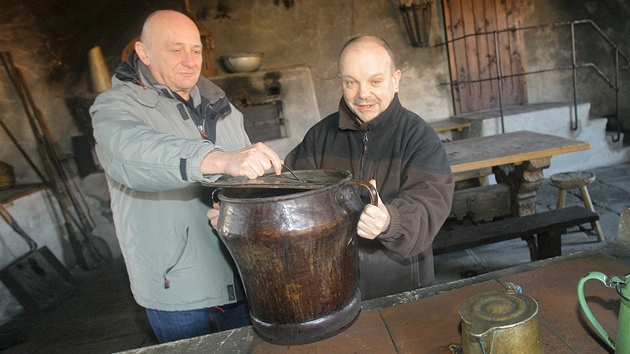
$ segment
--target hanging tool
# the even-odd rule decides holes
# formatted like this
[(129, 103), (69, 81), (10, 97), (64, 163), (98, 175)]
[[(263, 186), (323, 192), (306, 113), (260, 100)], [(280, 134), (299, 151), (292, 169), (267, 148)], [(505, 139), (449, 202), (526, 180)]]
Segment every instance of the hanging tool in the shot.
[[(10, 78), (22, 103), (37, 143), (38, 150), (45, 170), (48, 176), (47, 180), (51, 190), (57, 200), (65, 220), (64, 224), (68, 233), (75, 255), (80, 266), (87, 270), (99, 268), (103, 262), (109, 263), (112, 258), (111, 251), (106, 242), (99, 237), (91, 234), (94, 226), (84, 194), (75, 177), (69, 170), (67, 165), (61, 157), (60, 149), (42, 113), (36, 106), (21, 71), (13, 65), (10, 53), (2, 52), (0, 56)], [(71, 186), (67, 180), (71, 179), (74, 182)], [(80, 199), (76, 197), (77, 192), (81, 197)]]

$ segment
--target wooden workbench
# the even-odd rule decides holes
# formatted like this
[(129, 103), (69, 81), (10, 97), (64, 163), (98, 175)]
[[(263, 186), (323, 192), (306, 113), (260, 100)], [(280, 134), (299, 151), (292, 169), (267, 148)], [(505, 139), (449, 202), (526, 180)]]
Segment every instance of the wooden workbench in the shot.
[[(485, 292), (504, 291), (504, 282), (510, 282), (522, 287), (523, 292), (537, 300), (540, 338), (544, 353), (608, 353), (605, 346), (587, 323), (578, 303), (576, 288), (580, 278), (590, 271), (600, 271), (609, 275), (624, 275), (630, 272), (630, 250), (614, 243), (598, 250), (529, 263), (471, 278), (430, 287), (363, 302), (362, 311), (356, 321), (341, 333), (317, 342), (303, 345), (283, 346), (271, 344), (259, 338), (251, 326), (171, 343), (131, 350), (125, 353), (143, 353), (147, 354), (203, 352), (222, 353), (417, 353), (456, 353), (461, 340), (459, 309), (465, 300), (471, 296)], [(585, 293), (593, 312), (602, 325), (611, 335), (615, 336), (620, 299), (615, 290), (607, 288), (596, 282), (589, 282), (585, 288)]]
[(445, 148), (452, 171), (457, 181), (480, 177), (493, 173), (497, 182), (510, 187), (512, 206), (512, 215), (517, 216), (529, 215), (535, 213), (536, 201), (536, 193), (544, 178), (543, 169), (550, 167), (552, 156), (590, 149), (590, 143), (556, 136), (527, 131), (519, 131), (497, 135), (465, 139), (444, 143)]

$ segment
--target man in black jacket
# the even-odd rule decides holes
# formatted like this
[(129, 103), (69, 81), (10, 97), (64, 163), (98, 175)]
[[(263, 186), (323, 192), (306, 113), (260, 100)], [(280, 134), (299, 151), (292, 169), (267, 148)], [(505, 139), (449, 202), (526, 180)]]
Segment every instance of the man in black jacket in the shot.
[(453, 178), (442, 143), (432, 128), (418, 115), (404, 108), (399, 102), (398, 95), (401, 71), (396, 68), (394, 55), (386, 42), (378, 37), (366, 36), (351, 39), (344, 46), (339, 57), (338, 68), (343, 90), (339, 111), (330, 115), (311, 128), (302, 141), (285, 159), (285, 164), (297, 169), (336, 168), (350, 171), (355, 179), (369, 180), (379, 191), (379, 206), (367, 205), (358, 223), (361, 292), (364, 300), (430, 285), (434, 278), (432, 246), (433, 239), (450, 213), (454, 184)]

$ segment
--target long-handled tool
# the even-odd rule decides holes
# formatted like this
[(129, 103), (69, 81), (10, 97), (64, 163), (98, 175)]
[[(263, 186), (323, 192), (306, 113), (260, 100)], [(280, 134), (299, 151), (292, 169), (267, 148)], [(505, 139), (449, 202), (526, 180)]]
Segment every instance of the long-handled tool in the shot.
[[(67, 181), (73, 177), (61, 158), (60, 150), (42, 113), (36, 106), (20, 70), (14, 66), (9, 52), (3, 52), (0, 57), (23, 105), (30, 125), (35, 136), (39, 153), (46, 172), (48, 176), (48, 183), (53, 194), (57, 200), (65, 220), (64, 224), (68, 232), (76, 256), (80, 266), (87, 270), (98, 268), (104, 262), (110, 262), (112, 258), (111, 251), (105, 241), (90, 233), (95, 225), (90, 216), (89, 208), (78, 182), (73, 178), (74, 184), (70, 185)], [(82, 199), (80, 200), (74, 195), (78, 192)], [(78, 240), (79, 234), (83, 236), (82, 240)]]
[(0, 124), (7, 135), (14, 144), (19, 151), (33, 169), (38, 176), (43, 182), (48, 182), (42, 173), (37, 167), (34, 162), (23, 148), (15, 136), (11, 131), (4, 121), (2, 117), (0, 117)]
[[(90, 253), (94, 252), (98, 254), (100, 259), (108, 261), (111, 260), (111, 254), (105, 241), (93, 235), (87, 235), (94, 246), (83, 246), (80, 241), (76, 233), (74, 225), (78, 225), (78, 221), (71, 215), (70, 211), (66, 208), (65, 204), (59, 203), (65, 221), (64, 225), (70, 236), (69, 239), (71, 248), (76, 255), (80, 255), (77, 259), (83, 269), (90, 269), (96, 266), (88, 262), (90, 258)], [(47, 179), (27, 153), (16, 138), (4, 121), (0, 118), (0, 124), (6, 133), (42, 181), (48, 186), (56, 200), (61, 199), (57, 195), (57, 190), (51, 186)], [(22, 233), (18, 230), (19, 226), (14, 223), (14, 229), (24, 237), (30, 245), (31, 243), (25, 233)]]
[[(0, 119), (0, 125), (2, 126), (6, 133), (36, 173), (43, 183), (47, 185), (57, 200), (59, 200), (56, 189), (52, 186), (44, 175), (35, 164), (34, 162), (23, 148), (12, 132), (2, 119)], [(87, 263), (87, 258), (83, 254), (85, 251), (85, 247), (82, 247), (75, 233), (73, 226), (70, 223), (65, 225), (66, 230), (71, 236), (69, 238), (72, 250), (75, 254), (79, 254), (82, 256), (77, 258), (82, 268), (88, 269), (92, 266)], [(61, 203), (60, 206), (66, 224), (71, 221), (75, 224), (79, 223)], [(31, 244), (31, 242), (26, 234), (17, 229), (20, 227), (14, 223), (14, 229), (19, 233)], [(8, 222), (7, 216), (3, 215)], [(31, 249), (32, 252), (35, 249)]]

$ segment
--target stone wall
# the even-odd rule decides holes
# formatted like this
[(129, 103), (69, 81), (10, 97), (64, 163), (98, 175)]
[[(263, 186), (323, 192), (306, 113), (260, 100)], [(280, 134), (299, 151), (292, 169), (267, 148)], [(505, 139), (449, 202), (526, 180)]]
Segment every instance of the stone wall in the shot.
[[(441, 1), (435, 0), (432, 5), (430, 48), (414, 48), (409, 43), (396, 0), (349, 2), (325, 0), (273, 1), (265, 0), (190, 0), (191, 11), (214, 35), (216, 64), (220, 75), (225, 74), (219, 60), (221, 55), (240, 52), (264, 52), (262, 70), (298, 65), (310, 66), (318, 105), (317, 116), (322, 117), (336, 110), (341, 96), (336, 63), (339, 50), (346, 40), (356, 35), (371, 34), (386, 38), (396, 54), (398, 65), (403, 72), (400, 97), (403, 104), (429, 121), (447, 118), (452, 112), (448, 59), (443, 35)], [(87, 53), (95, 44), (102, 46), (110, 72), (118, 65), (123, 47), (139, 34), (143, 20), (152, 10), (168, 8), (184, 10), (184, 1), (158, 0), (147, 2), (132, 2), (120, 0), (57, 0), (44, 2), (33, 0), (5, 0), (0, 18), (0, 50), (11, 52), (17, 65), (22, 70), (39, 106), (53, 128), (63, 152), (72, 155), (70, 138), (80, 133), (65, 103), (68, 98), (91, 93)], [(556, 22), (591, 18), (599, 24), (606, 35), (619, 44), (622, 51), (630, 53), (628, 40), (630, 29), (626, 20), (630, 12), (627, 2), (621, 0), (589, 1), (555, 1), (534, 0), (522, 2), (522, 26), (534, 26)], [(565, 28), (560, 31), (553, 29), (538, 31), (526, 35), (526, 70), (538, 70), (570, 65), (570, 55)], [(37, 160), (35, 143), (19, 101), (13, 93), (4, 72), (0, 71), (0, 113), (32, 157)], [(571, 71), (527, 76), (530, 103), (573, 100)], [(614, 93), (591, 69), (580, 69), (578, 98), (580, 102), (591, 102), (593, 114), (600, 116), (614, 113)], [(599, 35), (586, 31), (578, 49), (581, 56), (587, 62), (594, 61), (609, 74), (610, 54)], [(9, 140), (0, 131), (0, 160), (14, 165), (18, 183), (38, 181), (36, 176)], [(629, 128), (628, 101), (622, 97), (622, 122)], [(622, 87), (630, 83), (630, 70), (624, 70), (620, 78)]]
[[(619, 64), (621, 94), (620, 111), (627, 132), (630, 127), (630, 117), (627, 113), (630, 109), (630, 101), (624, 98), (627, 94), (625, 88), (630, 82), (630, 71), (622, 66), (629, 66), (630, 44), (628, 38), (630, 27), (627, 19), (630, 14), (630, 2), (619, 0), (587, 1), (558, 0), (549, 2), (543, 1), (528, 2), (533, 6), (525, 6), (523, 26), (542, 27), (523, 31), (526, 43), (526, 53), (527, 71), (533, 71), (565, 68), (548, 73), (527, 75), (528, 90), (530, 102), (573, 102), (573, 63), (571, 29), (573, 21), (575, 50), (576, 76), (577, 89), (575, 93), (579, 102), (589, 102), (591, 106), (591, 117), (609, 116), (615, 113), (615, 68), (615, 48), (620, 49)], [(549, 24), (561, 24), (556, 26), (544, 27)]]
[[(26, 3), (16, 0), (5, 0), (0, 13), (0, 51), (9, 52), (14, 65), (22, 72), (26, 84), (37, 106), (48, 123), (62, 150), (69, 151), (70, 143), (69, 137), (76, 134), (76, 129), (65, 104), (65, 87), (62, 83), (49, 80), (50, 76), (62, 65), (50, 49), (51, 42), (49, 37), (38, 30), (38, 20), (30, 11)], [(22, 103), (4, 67), (0, 65), (0, 117), (18, 141), (20, 145), (43, 172), (39, 158), (36, 141)], [(18, 183), (30, 183), (41, 182), (19, 151), (5, 133), (0, 131), (0, 160), (13, 166)]]

